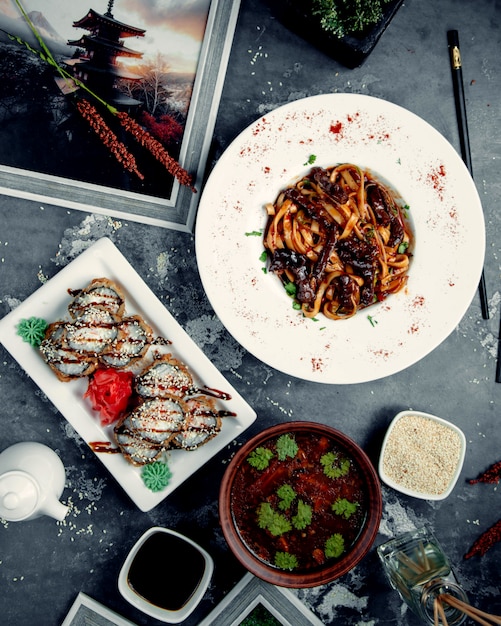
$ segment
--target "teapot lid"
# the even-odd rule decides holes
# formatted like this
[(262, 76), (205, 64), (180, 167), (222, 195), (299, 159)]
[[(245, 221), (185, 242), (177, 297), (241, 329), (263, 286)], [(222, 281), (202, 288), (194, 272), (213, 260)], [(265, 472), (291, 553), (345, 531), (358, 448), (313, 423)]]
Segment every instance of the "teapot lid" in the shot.
[(35, 481), (26, 472), (14, 470), (0, 475), (0, 517), (8, 521), (20, 521), (25, 519), (33, 513), (39, 500), (39, 489)]

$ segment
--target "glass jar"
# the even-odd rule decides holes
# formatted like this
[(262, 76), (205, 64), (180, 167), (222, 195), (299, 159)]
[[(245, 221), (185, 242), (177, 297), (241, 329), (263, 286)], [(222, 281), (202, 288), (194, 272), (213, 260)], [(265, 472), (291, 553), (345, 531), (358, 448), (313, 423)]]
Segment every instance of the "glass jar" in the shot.
[[(397, 537), (378, 547), (377, 552), (390, 583), (397, 591), (405, 603), (427, 624), (434, 624), (434, 607), (436, 599), (442, 594), (448, 594), (464, 602), (469, 602), (466, 594), (459, 584), (452, 569), (448, 559), (433, 534), (426, 526), (409, 532)], [(449, 626), (458, 626), (465, 621), (466, 615), (461, 611), (448, 605), (444, 601), (443, 607)]]

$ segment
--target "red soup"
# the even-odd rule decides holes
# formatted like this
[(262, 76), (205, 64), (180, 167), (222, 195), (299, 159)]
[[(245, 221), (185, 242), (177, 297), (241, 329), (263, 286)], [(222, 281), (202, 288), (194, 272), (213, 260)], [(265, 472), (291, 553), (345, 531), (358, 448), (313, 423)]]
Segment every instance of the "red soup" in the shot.
[(237, 472), (232, 490), (232, 516), (242, 540), (254, 555), (267, 564), (282, 570), (306, 572), (327, 562), (342, 558), (358, 538), (367, 515), (368, 497), (362, 473), (349, 453), (328, 437), (318, 434), (297, 432), (270, 438), (249, 453)]

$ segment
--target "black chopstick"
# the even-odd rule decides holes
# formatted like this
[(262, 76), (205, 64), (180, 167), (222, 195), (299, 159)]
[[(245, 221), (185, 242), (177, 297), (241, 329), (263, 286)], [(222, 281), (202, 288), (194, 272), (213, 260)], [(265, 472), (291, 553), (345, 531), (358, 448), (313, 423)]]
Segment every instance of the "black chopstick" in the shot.
[[(457, 30), (449, 30), (447, 34), (451, 65), (452, 76), (457, 116), (461, 152), (463, 160), (473, 179), (473, 174), (466, 111), (462, 70), (462, 64), (459, 43), (459, 36)], [(482, 315), (483, 319), (489, 319), (489, 312), (484, 272), (482, 269), (479, 290)]]
[(496, 383), (501, 383), (501, 321), (500, 323), (499, 333), (498, 340), (497, 360), (496, 371), (496, 375), (495, 379)]

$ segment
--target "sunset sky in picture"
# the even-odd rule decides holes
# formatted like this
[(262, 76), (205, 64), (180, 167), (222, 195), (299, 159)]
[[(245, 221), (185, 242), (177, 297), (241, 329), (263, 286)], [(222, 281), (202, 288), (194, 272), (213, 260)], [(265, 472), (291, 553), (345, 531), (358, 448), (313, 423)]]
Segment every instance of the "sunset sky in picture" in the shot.
[[(160, 54), (164, 57), (171, 71), (195, 73), (201, 44), (203, 39), (210, 0), (115, 0), (112, 11), (115, 20), (146, 30), (145, 37), (127, 38), (124, 42), (126, 46), (144, 53), (144, 62)], [(108, 8), (108, 0), (89, 0), (85, 4), (79, 0), (23, 0), (22, 5), (26, 12), (40, 11), (58, 34), (65, 40), (75, 40), (87, 32), (73, 27), (73, 22), (80, 20), (91, 9), (102, 14), (106, 13)], [(0, 12), (12, 17), (21, 16), (15, 0), (0, 0)]]

